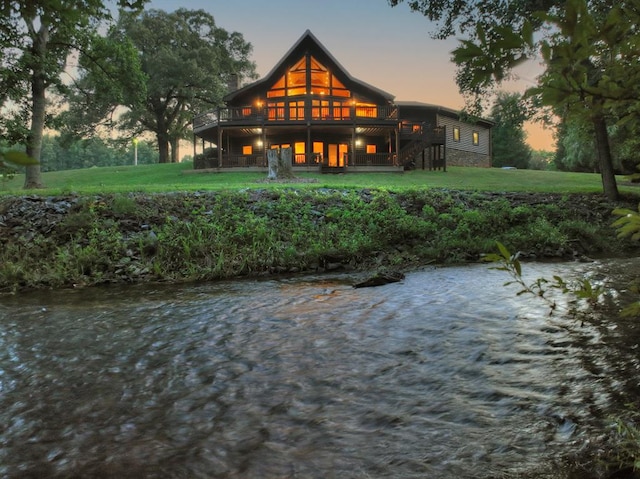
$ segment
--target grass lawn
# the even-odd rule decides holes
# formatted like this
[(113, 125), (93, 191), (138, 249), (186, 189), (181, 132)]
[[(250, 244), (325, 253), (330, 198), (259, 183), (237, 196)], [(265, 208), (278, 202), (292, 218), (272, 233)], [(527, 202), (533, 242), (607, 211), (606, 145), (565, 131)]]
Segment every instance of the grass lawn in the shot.
[[(29, 191), (22, 189), (24, 178), (19, 174), (13, 179), (0, 184), (0, 193), (20, 195), (34, 193), (41, 195), (53, 195), (71, 193), (93, 194), (136, 191), (151, 192), (210, 190), (230, 190), (248, 188), (318, 187), (337, 188), (385, 188), (392, 190), (423, 188), (442, 188), (458, 190), (551, 192), (578, 193), (602, 192), (600, 174), (556, 172), (548, 171), (450, 167), (447, 172), (418, 170), (401, 173), (374, 173), (340, 174), (298, 173), (300, 178), (316, 178), (318, 183), (300, 183), (295, 185), (259, 183), (258, 180), (266, 178), (266, 173), (231, 172), (183, 174), (193, 168), (191, 163), (93, 168), (43, 173), (42, 178), (47, 189)], [(637, 187), (629, 186), (624, 177), (618, 177), (620, 191), (635, 191)]]

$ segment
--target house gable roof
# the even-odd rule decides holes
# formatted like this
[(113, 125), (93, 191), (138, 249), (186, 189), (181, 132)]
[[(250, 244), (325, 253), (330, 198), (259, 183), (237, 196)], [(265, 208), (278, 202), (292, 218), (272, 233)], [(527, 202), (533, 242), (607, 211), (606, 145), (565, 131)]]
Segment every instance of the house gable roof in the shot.
[(226, 95), (223, 99), (227, 104), (250, 103), (256, 96), (265, 91), (296, 62), (308, 52), (314, 56), (354, 93), (379, 102), (393, 102), (394, 96), (384, 91), (353, 77), (309, 30), (307, 30), (265, 77)]
[(403, 110), (416, 109), (451, 118), (457, 121), (465, 122), (471, 124), (477, 124), (489, 128), (494, 127), (494, 122), (488, 119), (479, 117), (465, 117), (462, 111), (456, 110), (446, 107), (438, 105), (414, 101), (398, 101), (394, 103), (399, 107), (400, 115), (402, 118), (403, 114)]

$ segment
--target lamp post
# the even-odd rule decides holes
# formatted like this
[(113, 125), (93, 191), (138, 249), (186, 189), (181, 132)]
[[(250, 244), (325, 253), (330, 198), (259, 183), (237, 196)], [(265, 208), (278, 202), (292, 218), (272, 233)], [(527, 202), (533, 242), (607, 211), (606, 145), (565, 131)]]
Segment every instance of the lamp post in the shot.
[(138, 140), (135, 136), (132, 140), (132, 141), (134, 148), (134, 166), (137, 166), (138, 158)]

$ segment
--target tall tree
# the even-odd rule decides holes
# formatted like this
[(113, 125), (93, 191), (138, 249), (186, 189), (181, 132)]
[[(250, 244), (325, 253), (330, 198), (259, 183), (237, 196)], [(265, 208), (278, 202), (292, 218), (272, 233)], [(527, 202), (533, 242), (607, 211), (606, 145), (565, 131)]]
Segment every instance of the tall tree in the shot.
[(61, 134), (63, 143), (67, 144), (95, 136), (111, 136), (119, 114), (118, 105), (125, 104), (140, 106), (146, 95), (146, 76), (142, 71), (138, 51), (129, 38), (116, 32), (113, 26), (108, 38), (97, 33), (93, 35), (90, 45), (82, 51), (77, 62), (77, 68), (81, 73), (69, 88), (62, 111), (56, 118), (56, 125)]
[[(27, 155), (39, 162), (42, 145), (43, 134), (47, 120), (47, 94), (54, 88), (65, 91), (61, 76), (66, 67), (69, 54), (75, 49), (83, 49), (88, 39), (101, 22), (110, 18), (109, 10), (102, 0), (32, 0), (28, 1), (14, 0), (0, 0), (0, 45), (1, 51), (0, 78), (0, 105), (6, 111), (2, 118), (2, 132), (14, 141), (19, 140), (26, 144)], [(40, 163), (26, 167), (25, 188), (42, 187)], [(121, 6), (129, 8), (141, 8), (146, 0), (118, 0)]]
[[(145, 78), (145, 88), (138, 90), (139, 98), (118, 96), (98, 85), (104, 80), (101, 75), (92, 70), (91, 64), (87, 63), (87, 69), (81, 72), (83, 84), (94, 84), (89, 90), (94, 91), (99, 97), (96, 102), (100, 104), (124, 107), (117, 122), (119, 128), (131, 135), (137, 135), (145, 131), (155, 133), (159, 151), (159, 161), (163, 163), (171, 161), (169, 145), (173, 145), (172, 154), (175, 161), (179, 139), (188, 138), (193, 112), (212, 108), (221, 104), (222, 97), (227, 93), (228, 81), (232, 74), (242, 78), (255, 78), (255, 64), (248, 59), (253, 47), (237, 32), (230, 33), (216, 25), (213, 16), (202, 10), (179, 9), (172, 13), (159, 10), (151, 10), (135, 13), (121, 11), (118, 23), (107, 35), (107, 41), (127, 37), (135, 46)], [(93, 124), (96, 118), (81, 121), (85, 124)]]
[(558, 137), (558, 148), (556, 152), (555, 161), (557, 169), (563, 171), (586, 172), (598, 172), (597, 158), (593, 131), (590, 124), (577, 118), (562, 118), (559, 127), (561, 133)]
[[(454, 59), (459, 68), (457, 80), (462, 90), (478, 98), (505, 79), (514, 67), (542, 52), (547, 71), (539, 80), (538, 88), (530, 90), (546, 104), (552, 106), (560, 116), (581, 116), (592, 124), (604, 193), (610, 200), (618, 197), (607, 126), (612, 110), (622, 110), (630, 114), (637, 110), (640, 85), (640, 63), (638, 59), (640, 40), (637, 29), (640, 22), (640, 7), (637, 0), (623, 0), (613, 5), (607, 0), (518, 0), (509, 3), (496, 0), (445, 0), (437, 2), (426, 0), (411, 0), (410, 7), (438, 23), (436, 36), (441, 38), (457, 33), (465, 34), (460, 46), (454, 53)], [(388, 0), (393, 6), (404, 0)]]
[(490, 117), (494, 124), (492, 129), (493, 151), (493, 166), (499, 167), (506, 166), (512, 166), (522, 169), (528, 169), (532, 154), (531, 148), (526, 143), (526, 134), (523, 127), (524, 123), (527, 119), (526, 108), (522, 104), (520, 95), (516, 93), (499, 92), (492, 107)]

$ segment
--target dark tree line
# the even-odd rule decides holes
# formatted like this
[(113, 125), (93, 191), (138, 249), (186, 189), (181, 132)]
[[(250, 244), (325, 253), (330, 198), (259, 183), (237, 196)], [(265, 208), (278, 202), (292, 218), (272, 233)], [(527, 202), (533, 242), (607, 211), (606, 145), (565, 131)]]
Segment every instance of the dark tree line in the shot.
[[(41, 150), (42, 172), (96, 167), (133, 165), (135, 154), (133, 145), (120, 142), (112, 142), (96, 137), (81, 139), (68, 143), (64, 141), (58, 136), (44, 135)], [(137, 145), (137, 165), (158, 163), (158, 152), (153, 142), (145, 141), (139, 141)], [(7, 145), (0, 144), (1, 149), (14, 150), (25, 149), (20, 145)]]

